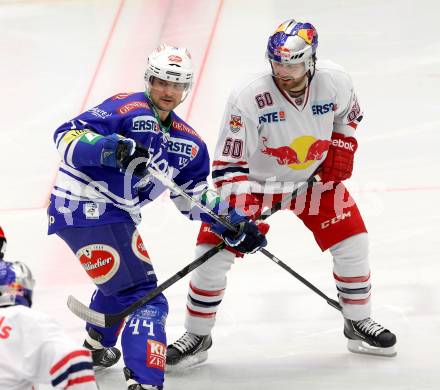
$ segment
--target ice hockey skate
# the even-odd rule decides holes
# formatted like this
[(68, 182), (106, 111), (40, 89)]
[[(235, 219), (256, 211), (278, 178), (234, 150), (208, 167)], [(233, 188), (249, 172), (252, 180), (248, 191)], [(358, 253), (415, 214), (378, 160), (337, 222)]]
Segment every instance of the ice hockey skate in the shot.
[(200, 336), (186, 331), (184, 335), (172, 344), (167, 347), (166, 368), (167, 373), (195, 366), (207, 360), (208, 355), (207, 351), (212, 345), (212, 339), (210, 335)]
[(131, 370), (126, 367), (124, 367), (123, 372), (128, 385), (127, 390), (161, 390), (164, 388), (161, 386), (159, 387), (151, 385), (140, 384), (133, 379), (132, 378)]
[(94, 369), (98, 370), (110, 367), (117, 363), (121, 356), (121, 353), (118, 348), (114, 347), (104, 347), (100, 342), (102, 336), (92, 328), (88, 332), (88, 336), (83, 344), (84, 347), (91, 351)]
[(370, 318), (358, 321), (349, 320), (345, 318), (344, 321), (344, 334), (348, 340), (347, 347), (350, 352), (364, 354), (392, 357), (397, 354), (394, 347), (396, 343), (396, 336), (390, 331), (374, 321)]

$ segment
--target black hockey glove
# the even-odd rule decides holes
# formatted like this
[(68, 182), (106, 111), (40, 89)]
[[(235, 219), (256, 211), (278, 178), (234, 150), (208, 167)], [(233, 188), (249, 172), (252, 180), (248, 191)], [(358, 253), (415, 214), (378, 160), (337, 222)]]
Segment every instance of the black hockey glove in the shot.
[(134, 175), (141, 178), (147, 175), (150, 155), (149, 154), (148, 149), (137, 143), (135, 140), (118, 136), (115, 133), (106, 138), (101, 154), (101, 165), (111, 167), (118, 168), (124, 171), (132, 171)]
[(238, 230), (237, 232), (233, 232), (227, 229), (225, 226), (218, 222), (213, 223), (211, 226), (211, 230), (221, 236), (227, 245), (242, 253), (253, 253), (266, 246), (267, 245), (267, 241), (265, 237), (259, 230), (256, 224), (252, 221), (243, 216), (239, 216), (234, 209), (227, 218)]

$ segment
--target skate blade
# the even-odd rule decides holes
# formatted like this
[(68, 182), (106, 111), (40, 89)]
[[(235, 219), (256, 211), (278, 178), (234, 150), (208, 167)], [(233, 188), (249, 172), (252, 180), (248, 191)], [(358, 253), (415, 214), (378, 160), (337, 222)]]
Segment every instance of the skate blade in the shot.
[(187, 357), (180, 362), (176, 364), (172, 365), (167, 364), (165, 368), (165, 372), (168, 373), (178, 373), (186, 370), (187, 369), (196, 367), (208, 359), (208, 352), (206, 351), (202, 351), (204, 352), (197, 353), (196, 355), (190, 356)]
[(373, 355), (376, 356), (393, 357), (397, 355), (397, 351), (395, 350), (394, 346), (385, 348), (375, 347), (368, 344), (360, 340), (348, 340), (347, 345), (348, 350), (353, 353)]

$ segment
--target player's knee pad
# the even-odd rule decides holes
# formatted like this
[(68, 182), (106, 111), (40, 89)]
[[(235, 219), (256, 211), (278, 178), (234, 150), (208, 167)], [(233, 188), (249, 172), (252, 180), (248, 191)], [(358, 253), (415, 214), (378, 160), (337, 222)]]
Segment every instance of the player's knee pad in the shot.
[(350, 237), (336, 244), (330, 248), (334, 261), (335, 267), (340, 269), (343, 274), (351, 274), (350, 269), (359, 274), (360, 275), (369, 273), (369, 263), (368, 259), (369, 249), (368, 233), (362, 233)]
[[(201, 285), (201, 288), (212, 286), (215, 288), (225, 283), (225, 277), (235, 260), (235, 254), (226, 250), (221, 250), (207, 261), (195, 270), (192, 275), (191, 280), (195, 285)], [(200, 245), (196, 247), (196, 258), (199, 257), (213, 247), (209, 245)]]
[(165, 324), (168, 311), (168, 305), (165, 297), (161, 294), (142, 307), (136, 310), (129, 318), (123, 331), (121, 341), (123, 352), (125, 366), (129, 368), (134, 379), (139, 383), (159, 386), (163, 385), (166, 354), (166, 341)]

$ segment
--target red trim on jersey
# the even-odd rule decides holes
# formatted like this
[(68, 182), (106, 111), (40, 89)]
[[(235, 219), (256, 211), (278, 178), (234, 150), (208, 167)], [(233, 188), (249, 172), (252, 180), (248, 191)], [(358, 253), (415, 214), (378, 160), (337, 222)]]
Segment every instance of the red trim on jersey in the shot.
[(198, 295), (209, 297), (212, 297), (221, 295), (225, 289), (215, 290), (204, 290), (194, 287), (191, 282), (190, 282), (189, 286), (192, 291)]
[(248, 177), (247, 175), (244, 175), (240, 176), (236, 176), (232, 178), (224, 180), (218, 181), (220, 182), (215, 182), (214, 185), (216, 188), (220, 187), (226, 183), (227, 184), (242, 181), (248, 181)]
[(204, 313), (196, 311), (195, 311), (191, 309), (187, 306), (187, 309), (190, 315), (193, 316), (205, 318), (211, 318), (215, 317), (216, 313), (217, 312), (211, 313)]
[(65, 389), (67, 389), (72, 386), (76, 386), (74, 385), (90, 382), (95, 382), (96, 379), (94, 375), (89, 375), (85, 376), (79, 377), (69, 380)]
[(273, 81), (275, 85), (280, 92), (287, 101), (298, 111), (302, 111), (308, 102), (310, 89), (308, 84), (305, 92), (305, 96), (303, 104), (300, 106), (303, 108), (299, 109), (298, 107), (293, 101), (292, 99), (296, 99), (297, 98), (290, 97), (290, 95), (285, 91), (277, 85), (277, 84), (274, 77), (272, 76)]
[[(307, 194), (302, 195), (285, 207), (293, 211), (304, 223), (313, 234), (318, 245), (324, 251), (336, 244), (347, 238), (357, 234), (366, 233), (367, 231), (359, 211), (354, 201), (342, 183), (338, 184), (323, 192), (319, 191), (320, 197), (313, 196), (314, 189), (309, 189)], [(197, 245), (206, 244), (216, 245), (221, 240), (207, 228), (209, 226), (203, 223), (197, 239)], [(260, 199), (260, 204), (267, 207), (271, 207), (283, 197), (288, 194), (274, 194), (269, 201), (263, 194), (253, 193), (256, 197)], [(348, 205), (342, 209), (347, 218), (341, 219), (339, 208), (342, 200)], [(325, 186), (327, 186), (322, 184), (318, 184), (313, 187)], [(299, 210), (294, 209), (298, 202)], [(260, 214), (257, 211), (255, 215)]]
[(367, 298), (363, 299), (350, 299), (342, 297), (342, 302), (345, 304), (359, 305), (363, 305), (368, 303), (370, 299), (370, 294)]
[(63, 358), (58, 362), (52, 366), (50, 370), (50, 374), (52, 375), (62, 367), (70, 360), (79, 356), (82, 356), (91, 357), (91, 352), (86, 350), (78, 350), (70, 353)]
[(214, 166), (231, 165), (246, 165), (249, 164), (245, 161), (229, 162), (218, 160), (214, 160), (212, 164), (213, 168)]
[(367, 282), (370, 278), (370, 273), (366, 276), (346, 277), (340, 276), (334, 273), (333, 272), (334, 279), (341, 282), (350, 283), (358, 283)]
[(349, 122), (348, 125), (349, 126), (353, 128), (354, 129), (356, 129), (358, 125), (357, 123), (353, 122)]

